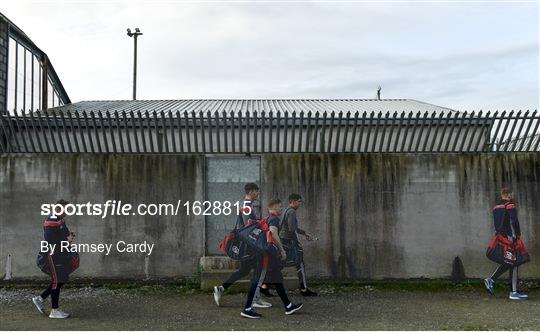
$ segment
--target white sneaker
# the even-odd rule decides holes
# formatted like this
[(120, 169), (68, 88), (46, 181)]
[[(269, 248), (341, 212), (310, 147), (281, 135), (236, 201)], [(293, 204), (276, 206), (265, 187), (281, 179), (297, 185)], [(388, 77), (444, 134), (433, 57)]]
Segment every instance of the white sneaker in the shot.
[(41, 296), (37, 296), (32, 298), (32, 302), (33, 302), (37, 309), (41, 314), (45, 314), (43, 309), (44, 307), (44, 301)]
[(214, 286), (214, 292), (213, 294), (215, 302), (218, 307), (220, 306), (220, 300), (225, 290), (223, 286)]
[(517, 292), (511, 292), (509, 296), (509, 299), (514, 300), (524, 300), (528, 299), (528, 296), (525, 294), (521, 294)]
[(272, 307), (272, 304), (259, 298), (259, 299), (253, 301), (253, 302), (252, 306), (258, 308), (268, 308)]
[(58, 319), (64, 319), (69, 317), (70, 316), (69, 314), (62, 311), (58, 309), (51, 309), (51, 311), (49, 317), (49, 318)]

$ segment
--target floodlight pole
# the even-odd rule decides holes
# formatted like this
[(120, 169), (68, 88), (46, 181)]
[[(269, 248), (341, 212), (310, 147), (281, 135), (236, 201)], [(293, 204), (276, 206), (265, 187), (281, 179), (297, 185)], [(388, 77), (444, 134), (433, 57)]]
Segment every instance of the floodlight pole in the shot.
[(135, 32), (131, 32), (131, 29), (127, 28), (127, 35), (134, 38), (134, 51), (133, 72), (133, 100), (136, 100), (136, 87), (137, 67), (137, 38), (139, 35), (143, 35), (143, 33), (137, 28), (136, 27)]

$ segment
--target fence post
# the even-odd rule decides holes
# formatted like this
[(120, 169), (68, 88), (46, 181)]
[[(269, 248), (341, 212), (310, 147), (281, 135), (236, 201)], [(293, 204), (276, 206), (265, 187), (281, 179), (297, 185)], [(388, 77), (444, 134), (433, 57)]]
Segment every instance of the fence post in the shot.
[(40, 78), (41, 82), (41, 110), (45, 110), (48, 109), (48, 57), (45, 55), (43, 55), (40, 62), (41, 64), (41, 74)]
[[(351, 111), (328, 111), (303, 114), (304, 110), (288, 112), (253, 112), (239, 113), (223, 111), (223, 116), (217, 111), (184, 112), (184, 117), (177, 111), (176, 116), (170, 111), (137, 111), (128, 116), (124, 110), (112, 115), (110, 109), (91, 113), (86, 119), (86, 111), (68, 112), (68, 117), (62, 109), (55, 108), (28, 114), (24, 112), (3, 113), (0, 119), (0, 150), (18, 153), (135, 153), (134, 139), (138, 153), (239, 153), (305, 153), (316, 152), (320, 153), (445, 152), (476, 152), (483, 151), (512, 152), (536, 151), (539, 145), (537, 138), (540, 121), (537, 111), (487, 112), (480, 111), (448, 113), (422, 112), (401, 112), (385, 112), (357, 113), (352, 117)], [(143, 146), (139, 147), (139, 129), (142, 136)], [(184, 147), (183, 132), (188, 144)], [(232, 145), (229, 144), (229, 131), (231, 136)], [(178, 138), (181, 148), (177, 149)], [(92, 140), (96, 139), (97, 149)], [(124, 139), (128, 140), (126, 149)], [(83, 144), (79, 142), (79, 134)]]
[[(9, 57), (9, 26), (7, 21), (0, 17), (0, 115), (3, 113), (7, 113), (8, 107), (7, 103), (8, 97), (8, 75), (9, 69), (8, 65)], [(0, 137), (0, 141), (4, 138)]]

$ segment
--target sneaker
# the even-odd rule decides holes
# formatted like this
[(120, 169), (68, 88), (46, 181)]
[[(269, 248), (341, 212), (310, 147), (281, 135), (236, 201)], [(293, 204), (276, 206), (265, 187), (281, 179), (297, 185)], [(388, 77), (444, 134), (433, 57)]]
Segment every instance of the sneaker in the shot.
[(275, 295), (271, 293), (269, 289), (267, 288), (262, 288), (261, 286), (260, 290), (261, 291), (259, 292), (267, 297), (275, 297)]
[(245, 309), (241, 312), (241, 316), (246, 318), (257, 319), (261, 318), (262, 316), (263, 315), (259, 314), (252, 309)]
[(303, 305), (302, 303), (298, 304), (295, 304), (291, 303), (286, 309), (285, 314), (288, 315), (294, 314), (297, 311), (301, 309)]
[(49, 317), (49, 318), (58, 319), (64, 319), (69, 317), (71, 315), (69, 314), (64, 312), (58, 309), (51, 309), (51, 311)]
[(259, 298), (259, 299), (253, 301), (253, 307), (260, 308), (268, 308), (272, 307), (272, 304)]
[(44, 301), (42, 297), (41, 296), (37, 296), (32, 298), (32, 302), (33, 302), (37, 309), (41, 314), (45, 314), (43, 309), (44, 307)]
[(514, 300), (524, 300), (528, 299), (528, 296), (526, 294), (522, 294), (515, 292), (511, 292), (509, 296), (509, 299)]
[(219, 307), (220, 305), (220, 300), (225, 290), (223, 286), (214, 286), (214, 293), (213, 291), (214, 300), (217, 306)]
[(488, 278), (484, 279), (484, 284), (487, 291), (492, 295), (494, 295), (494, 282), (491, 278)]
[(319, 295), (315, 292), (309, 289), (300, 289), (300, 294), (303, 296), (316, 296)]

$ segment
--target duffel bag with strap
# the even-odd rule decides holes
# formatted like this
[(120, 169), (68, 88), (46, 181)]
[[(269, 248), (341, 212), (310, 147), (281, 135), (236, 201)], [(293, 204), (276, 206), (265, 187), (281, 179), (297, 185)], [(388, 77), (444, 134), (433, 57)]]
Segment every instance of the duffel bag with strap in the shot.
[(499, 264), (507, 264), (513, 266), (518, 266), (530, 261), (530, 256), (522, 240), (520, 238), (515, 242), (502, 235), (497, 234), (491, 240), (486, 251), (486, 256), (491, 260)]
[(238, 237), (236, 229), (234, 230), (228, 234), (227, 234), (219, 246), (221, 251), (227, 255), (227, 256), (236, 261), (243, 261), (251, 259), (253, 256), (253, 250), (245, 243)]
[[(52, 258), (49, 262), (49, 253), (40, 251), (37, 256), (36, 263), (39, 269), (44, 273), (48, 275), (52, 275), (51, 274), (50, 264), (54, 264)], [(80, 257), (77, 251), (70, 251), (68, 255), (69, 266), (68, 267), (68, 274), (72, 273), (79, 268), (80, 264)]]
[(39, 269), (44, 273), (48, 275), (52, 274), (51, 273), (48, 260), (49, 253), (47, 252), (43, 252), (39, 251), (37, 257), (36, 262)]
[(245, 227), (239, 229), (237, 234), (239, 238), (255, 251), (259, 253), (267, 253), (277, 255), (278, 251), (276, 247), (273, 242), (273, 239), (268, 226), (266, 218), (256, 221), (250, 219)]
[(515, 266), (519, 266), (526, 263), (530, 261), (530, 256), (526, 247), (521, 239), (516, 240), (515, 249), (515, 253), (516, 257)]

